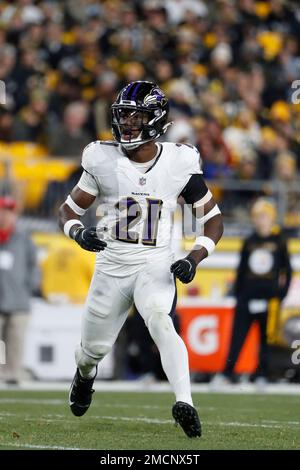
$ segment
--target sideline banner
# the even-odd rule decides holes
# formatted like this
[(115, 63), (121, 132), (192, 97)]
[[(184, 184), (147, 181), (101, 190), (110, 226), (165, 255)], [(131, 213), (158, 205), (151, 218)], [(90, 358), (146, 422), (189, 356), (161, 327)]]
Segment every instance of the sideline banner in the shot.
[[(189, 356), (190, 370), (194, 372), (220, 372), (224, 367), (229, 349), (234, 311), (234, 306), (205, 305), (202, 299), (201, 304), (189, 306), (184, 304), (178, 306), (177, 311), (180, 317), (181, 335), (187, 346)], [(235, 369), (236, 373), (251, 373), (255, 371), (257, 364), (259, 326), (255, 323), (250, 329)]]

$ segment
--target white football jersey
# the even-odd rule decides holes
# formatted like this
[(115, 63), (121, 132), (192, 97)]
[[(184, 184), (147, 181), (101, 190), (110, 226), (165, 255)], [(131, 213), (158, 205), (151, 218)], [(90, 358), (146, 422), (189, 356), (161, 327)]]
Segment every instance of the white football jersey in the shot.
[(107, 248), (102, 252), (98, 253), (96, 263), (103, 271), (115, 276), (125, 276), (137, 272), (140, 267), (150, 257), (163, 257), (171, 255), (171, 241), (173, 226), (173, 218), (177, 203), (177, 199), (193, 174), (202, 174), (200, 155), (196, 148), (185, 144), (165, 143), (156, 143), (158, 150), (157, 156), (152, 165), (145, 173), (135, 167), (119, 145), (114, 142), (94, 141), (83, 150), (82, 165), (85, 170), (78, 184), (79, 188), (88, 193), (99, 197), (99, 206), (97, 210), (98, 222), (97, 226), (102, 238), (107, 242)]

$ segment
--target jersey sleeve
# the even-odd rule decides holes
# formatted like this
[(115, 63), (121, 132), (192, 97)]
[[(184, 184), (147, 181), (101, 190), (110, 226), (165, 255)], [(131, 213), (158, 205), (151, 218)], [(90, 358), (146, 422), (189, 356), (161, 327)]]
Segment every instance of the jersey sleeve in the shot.
[(81, 164), (84, 170), (80, 179), (77, 184), (80, 189), (94, 196), (96, 196), (100, 193), (100, 189), (95, 177), (94, 172), (95, 174), (95, 151), (97, 147), (97, 141), (91, 143), (85, 147), (83, 151), (82, 158), (82, 162)]
[(209, 201), (212, 196), (205, 182), (203, 177), (202, 164), (199, 152), (195, 147), (182, 144), (181, 159), (183, 168), (182, 172), (184, 176), (184, 181), (185, 183), (180, 194), (184, 198), (186, 203), (191, 204), (200, 202), (201, 204)]
[(200, 175), (204, 172), (202, 172), (200, 155), (198, 151), (194, 146), (186, 144), (170, 144), (171, 151), (170, 166), (170, 173), (172, 176), (172, 180), (174, 183), (178, 192), (178, 196), (180, 195), (185, 187), (189, 181), (192, 175)]
[(203, 205), (211, 199), (212, 195), (206, 184), (202, 175), (198, 173), (199, 174), (194, 174), (190, 175), (190, 178), (180, 194), (184, 199), (187, 204), (194, 204)]
[(84, 170), (80, 179), (77, 184), (78, 187), (83, 191), (94, 196), (96, 196), (100, 193), (98, 185), (93, 175)]
[(194, 174), (203, 174), (202, 165), (202, 161), (200, 155), (200, 154), (197, 148), (191, 145), (185, 144), (177, 144), (175, 145), (180, 145), (182, 165), (183, 164), (185, 168), (184, 174), (185, 173), (187, 177)]

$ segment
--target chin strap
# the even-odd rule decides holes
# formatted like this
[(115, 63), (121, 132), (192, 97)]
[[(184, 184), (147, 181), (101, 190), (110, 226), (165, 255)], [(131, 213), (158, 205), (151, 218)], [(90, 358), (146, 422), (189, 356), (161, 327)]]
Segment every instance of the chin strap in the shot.
[(159, 135), (163, 135), (172, 124), (173, 126), (173, 121), (171, 121), (166, 124), (165, 125), (163, 128), (163, 133)]

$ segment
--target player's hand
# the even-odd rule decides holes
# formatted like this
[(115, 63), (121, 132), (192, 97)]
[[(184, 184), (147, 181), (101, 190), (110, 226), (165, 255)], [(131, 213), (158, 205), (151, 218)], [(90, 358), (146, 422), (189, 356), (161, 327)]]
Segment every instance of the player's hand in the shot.
[(74, 233), (74, 240), (84, 249), (88, 251), (97, 252), (104, 250), (107, 245), (107, 243), (99, 239), (97, 233), (96, 227), (92, 227), (88, 228), (79, 227)]
[(192, 281), (195, 275), (197, 265), (194, 259), (190, 257), (186, 257), (186, 258), (178, 260), (174, 263), (172, 264), (170, 269), (173, 274), (183, 283), (188, 283)]

